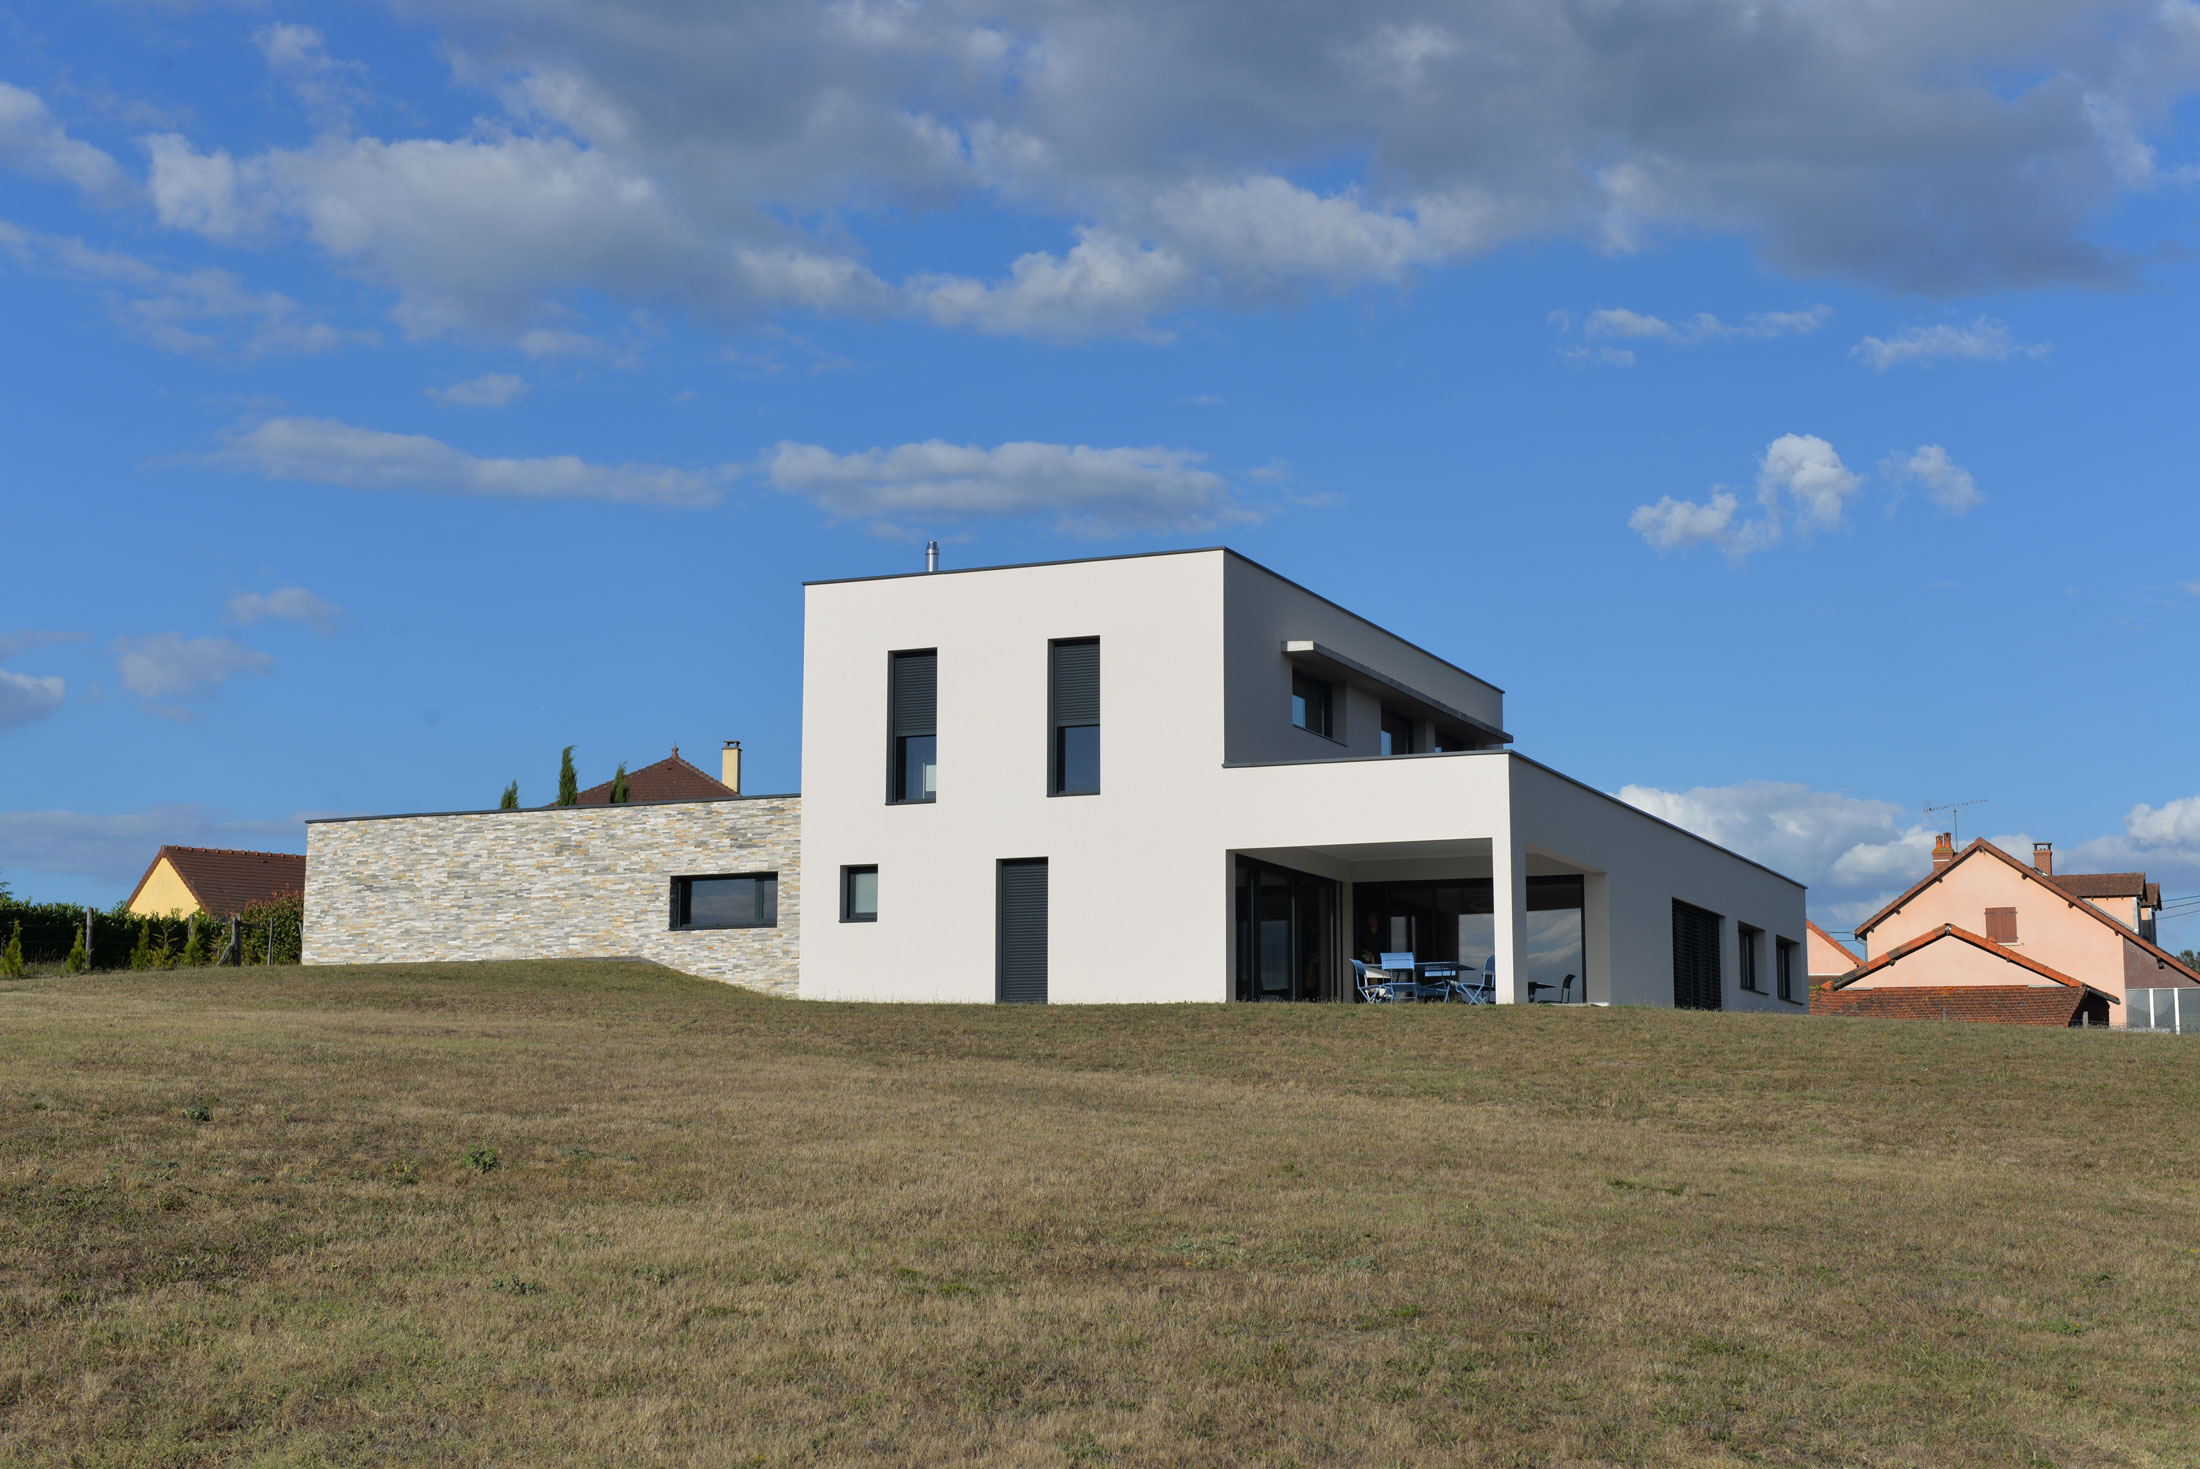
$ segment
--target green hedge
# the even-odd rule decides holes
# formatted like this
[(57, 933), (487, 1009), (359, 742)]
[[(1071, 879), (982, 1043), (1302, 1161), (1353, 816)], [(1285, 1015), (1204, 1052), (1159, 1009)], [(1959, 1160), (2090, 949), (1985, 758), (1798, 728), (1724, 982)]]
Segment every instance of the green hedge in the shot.
[[(119, 906), (92, 914), (91, 967), (96, 970), (115, 970), (133, 967), (175, 967), (184, 962), (190, 925), (182, 915), (151, 919), (138, 918)], [(0, 895), (0, 945), (5, 945), (20, 922), (22, 958), (27, 965), (62, 963), (84, 929), (86, 908), (73, 904), (28, 902)], [(272, 920), (276, 964), (300, 963), (303, 921), (303, 896), (286, 895), (251, 905), (240, 915), (245, 963), (267, 963), (269, 924)], [(197, 925), (206, 931), (201, 941), (207, 963), (219, 956), (227, 941), (227, 919), (200, 915)]]

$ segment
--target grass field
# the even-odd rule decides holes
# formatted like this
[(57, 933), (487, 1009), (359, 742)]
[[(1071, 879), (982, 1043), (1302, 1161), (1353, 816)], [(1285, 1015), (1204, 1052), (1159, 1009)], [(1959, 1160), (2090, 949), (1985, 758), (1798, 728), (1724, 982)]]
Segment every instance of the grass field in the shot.
[(1014, 1009), (832, 1006), (773, 1000), (635, 965), (500, 965), (126, 974), (0, 982), (0, 1460), (10, 1464), (606, 1463), (2191, 1465), (2200, 1462), (2200, 1044), (2174, 1037), (1553, 1007)]

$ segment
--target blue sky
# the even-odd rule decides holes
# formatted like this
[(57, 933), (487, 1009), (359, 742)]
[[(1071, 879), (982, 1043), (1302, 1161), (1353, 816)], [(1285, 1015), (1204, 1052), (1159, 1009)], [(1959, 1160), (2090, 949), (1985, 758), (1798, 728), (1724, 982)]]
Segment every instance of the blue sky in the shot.
[(1520, 749), (1805, 878), (1819, 920), (1843, 929), (1924, 869), (1932, 803), (1972, 799), (1963, 834), (2054, 841), (2066, 867), (2148, 869), (2173, 894), (2200, 894), (2199, 514), (2193, 491), (2200, 10), (2189, 4), (1951, 4), (1896, 17), (1849, 5), (1367, 5), (1283, 16), (1245, 6), (466, 4), (0, 6), (0, 396), (7, 575), (0, 583), (0, 876), (28, 895), (111, 903), (164, 841), (302, 849), (302, 814), (485, 806), (511, 778), (540, 803), (570, 742), (585, 778), (740, 737), (754, 789), (798, 789), (801, 580), (915, 568), (929, 536), (960, 566), (1225, 542), (1501, 684)]

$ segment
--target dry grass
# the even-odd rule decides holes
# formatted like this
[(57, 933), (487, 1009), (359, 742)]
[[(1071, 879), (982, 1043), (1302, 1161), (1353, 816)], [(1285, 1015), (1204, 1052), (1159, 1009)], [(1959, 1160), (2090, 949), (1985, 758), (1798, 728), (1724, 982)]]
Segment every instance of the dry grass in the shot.
[(2195, 1109), (2200, 1048), (2174, 1037), (1621, 1011), (1271, 1007), (1011, 1010), (798, 1005), (628, 965), (542, 964), (116, 975), (0, 984), (0, 1459), (10, 1463), (1940, 1464), (2200, 1463)]

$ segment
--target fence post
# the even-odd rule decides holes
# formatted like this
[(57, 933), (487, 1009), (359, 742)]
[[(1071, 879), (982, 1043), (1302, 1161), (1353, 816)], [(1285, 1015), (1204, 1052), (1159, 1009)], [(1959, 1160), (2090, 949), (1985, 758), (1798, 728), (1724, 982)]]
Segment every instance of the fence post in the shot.
[(271, 967), (275, 964), (274, 949), (275, 921), (272, 915), (268, 918), (266, 934), (266, 958), (265, 963), (267, 967)]
[(227, 945), (216, 961), (217, 966), (242, 967), (242, 948), (240, 922), (236, 914), (231, 914), (228, 919), (228, 934)]
[(94, 929), (94, 910), (88, 905), (85, 910), (84, 933), (85, 967), (88, 974), (93, 967)]

